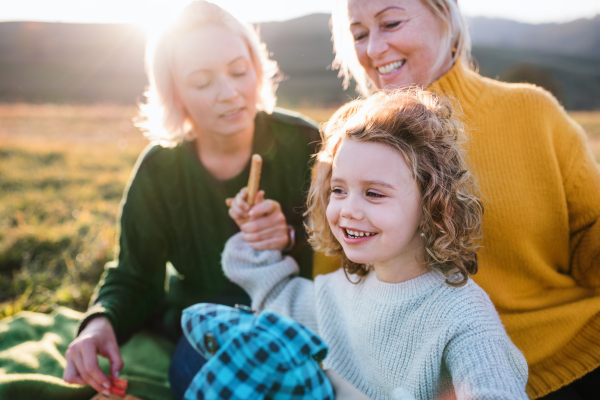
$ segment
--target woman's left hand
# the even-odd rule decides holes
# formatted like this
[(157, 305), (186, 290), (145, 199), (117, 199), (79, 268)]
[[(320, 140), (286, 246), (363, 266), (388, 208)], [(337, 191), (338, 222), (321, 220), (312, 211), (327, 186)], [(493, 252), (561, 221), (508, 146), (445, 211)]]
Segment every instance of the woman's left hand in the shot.
[(258, 191), (256, 198), (255, 204), (251, 209), (246, 200), (247, 196), (247, 191), (244, 187), (235, 198), (228, 198), (225, 203), (230, 207), (229, 214), (234, 220), (242, 232), (244, 240), (251, 244), (255, 250), (284, 250), (288, 245), (290, 241), (286, 219), (278, 202), (270, 199), (264, 199), (264, 191)]

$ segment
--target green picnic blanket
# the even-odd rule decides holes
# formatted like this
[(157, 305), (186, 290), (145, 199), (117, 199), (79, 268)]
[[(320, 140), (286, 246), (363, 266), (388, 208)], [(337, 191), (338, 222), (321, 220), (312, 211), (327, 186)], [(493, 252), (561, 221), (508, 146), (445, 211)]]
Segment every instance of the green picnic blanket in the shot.
[[(30, 312), (21, 312), (12, 317), (0, 320), (0, 399), (7, 400), (54, 400), (88, 400), (97, 392), (89, 386), (84, 387), (65, 383), (62, 379), (63, 370), (66, 365), (64, 354), (69, 344), (75, 337), (77, 323), (82, 314), (67, 308), (60, 308), (50, 315)], [(141, 332), (130, 339), (121, 349), (124, 367), (119, 377), (129, 380), (127, 393), (148, 400), (174, 400), (168, 385), (168, 368), (174, 345), (166, 339), (147, 332)], [(104, 372), (108, 371), (108, 362), (100, 357), (100, 364)]]

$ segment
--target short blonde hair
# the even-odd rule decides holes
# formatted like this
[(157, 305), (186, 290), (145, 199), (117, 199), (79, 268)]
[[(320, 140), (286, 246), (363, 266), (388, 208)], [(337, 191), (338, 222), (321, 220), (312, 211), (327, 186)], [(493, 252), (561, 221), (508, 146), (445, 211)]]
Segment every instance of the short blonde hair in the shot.
[(326, 218), (326, 211), (331, 193), (330, 182), (334, 157), (342, 140), (380, 143), (398, 151), (409, 167), (422, 195), (422, 221), (421, 230), (424, 235), (426, 267), (431, 270), (437, 270), (448, 278), (447, 283), (454, 286), (465, 285), (469, 276), (477, 272), (477, 242), (481, 235), (483, 208), (474, 176), (468, 170), (464, 151), (461, 145), (465, 141), (464, 127), (458, 118), (450, 100), (432, 93), (416, 88), (387, 92), (381, 91), (364, 100), (358, 100), (343, 106), (325, 126), (323, 132), (324, 142), (316, 157), (309, 194), (306, 226), (310, 242), (316, 250), (331, 256), (341, 256), (343, 266), (347, 273), (355, 274), (362, 278), (369, 272), (371, 266), (354, 263), (346, 257), (340, 244), (332, 233)]
[[(357, 84), (357, 90), (364, 95), (367, 96), (378, 90), (373, 83), (357, 58), (354, 46), (354, 40), (349, 27), (348, 0), (337, 0), (336, 5), (333, 11), (331, 20), (335, 57), (332, 68), (340, 70), (338, 76), (344, 78), (344, 88), (348, 87), (350, 81), (353, 77)], [(451, 52), (454, 47), (452, 62), (460, 61), (469, 64), (471, 57), (471, 41), (466, 22), (459, 9), (456, 0), (419, 0), (425, 5), (442, 21), (444, 30), (442, 47)], [(433, 68), (438, 68), (443, 61), (444, 52), (441, 52)]]
[(261, 42), (259, 36), (252, 26), (240, 21), (218, 6), (206, 1), (193, 1), (184, 8), (174, 22), (155, 37), (147, 41), (145, 62), (149, 85), (145, 93), (146, 103), (140, 105), (140, 112), (135, 121), (149, 139), (170, 147), (192, 138), (189, 122), (176, 106), (173, 76), (173, 54), (176, 43), (186, 34), (196, 29), (212, 24), (223, 26), (238, 34), (247, 44), (258, 81), (258, 101), (257, 108), (270, 113), (274, 109), (276, 101), (275, 92), (279, 76), (279, 70), (275, 61), (270, 60), (265, 44)]

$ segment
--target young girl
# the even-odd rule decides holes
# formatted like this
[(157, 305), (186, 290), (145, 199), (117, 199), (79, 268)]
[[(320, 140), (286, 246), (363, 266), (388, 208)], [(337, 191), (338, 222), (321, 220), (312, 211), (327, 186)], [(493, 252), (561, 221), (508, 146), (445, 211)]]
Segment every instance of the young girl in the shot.
[[(465, 132), (448, 100), (418, 89), (376, 94), (366, 100), (353, 102), (339, 110), (325, 127), (323, 146), (317, 156), (309, 194), (307, 227), (314, 250), (341, 256), (343, 268), (328, 275), (317, 276), (314, 281), (296, 277), (299, 268), (292, 258), (282, 256), (280, 251), (256, 251), (238, 234), (229, 239), (222, 257), (225, 274), (249, 293), (255, 310), (269, 309), (291, 317), (317, 332), (331, 348), (323, 364), (334, 384), (341, 379), (372, 399), (407, 398), (526, 399), (527, 366), (524, 357), (509, 339), (489, 297), (468, 277), (477, 271), (476, 240), (480, 235), (483, 210), (473, 176), (468, 171), (460, 145)], [(240, 194), (233, 203), (230, 213), (239, 224), (243, 221), (248, 208)]]

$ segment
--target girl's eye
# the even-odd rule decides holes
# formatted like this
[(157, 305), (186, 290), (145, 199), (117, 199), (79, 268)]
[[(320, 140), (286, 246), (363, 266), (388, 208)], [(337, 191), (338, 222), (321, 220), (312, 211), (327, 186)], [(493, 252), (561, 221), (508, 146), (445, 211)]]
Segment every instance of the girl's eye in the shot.
[(331, 189), (331, 193), (336, 194), (343, 194), (344, 192), (342, 188), (338, 187), (335, 187)]
[(372, 191), (367, 191), (367, 197), (381, 198), (385, 197), (385, 195)]

